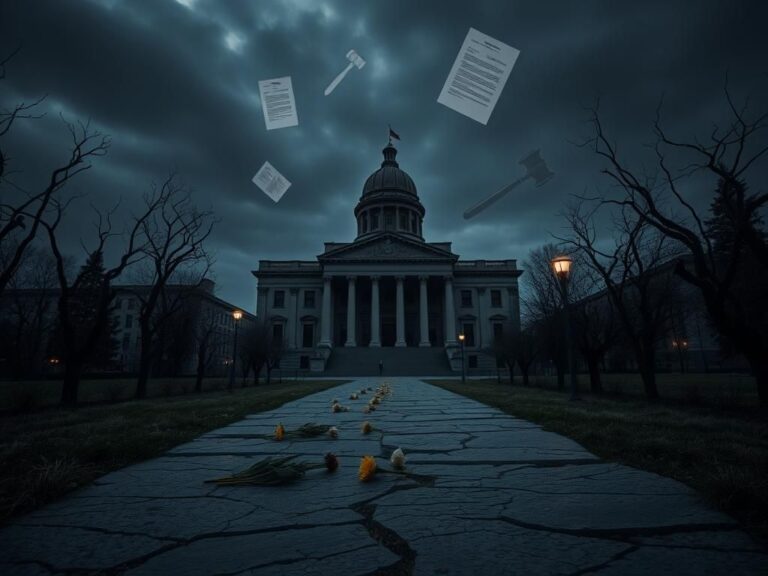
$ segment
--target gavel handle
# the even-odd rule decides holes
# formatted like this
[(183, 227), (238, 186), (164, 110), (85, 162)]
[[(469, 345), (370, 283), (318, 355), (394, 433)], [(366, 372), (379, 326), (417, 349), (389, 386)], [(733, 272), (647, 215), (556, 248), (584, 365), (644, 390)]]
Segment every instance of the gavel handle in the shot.
[(529, 178), (530, 176), (527, 175), (522, 177), (498, 191), (489, 197), (464, 212), (464, 219), (470, 219), (500, 199), (515, 187)]
[(326, 89), (324, 93), (326, 96), (330, 94), (352, 68), (355, 65), (351, 61), (347, 66), (330, 84)]

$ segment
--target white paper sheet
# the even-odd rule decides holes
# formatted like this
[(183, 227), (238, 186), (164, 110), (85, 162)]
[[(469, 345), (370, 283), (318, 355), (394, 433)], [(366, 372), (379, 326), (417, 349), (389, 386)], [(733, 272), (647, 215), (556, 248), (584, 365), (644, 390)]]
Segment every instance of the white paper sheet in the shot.
[(292, 184), (267, 161), (264, 164), (253, 178), (252, 181), (268, 196), (277, 203)]
[(267, 130), (298, 126), (298, 116), (290, 76), (278, 78), (259, 81), (259, 90), (264, 118)]
[(520, 51), (474, 29), (470, 28), (437, 101), (442, 104), (482, 124), (486, 125), (515, 63)]

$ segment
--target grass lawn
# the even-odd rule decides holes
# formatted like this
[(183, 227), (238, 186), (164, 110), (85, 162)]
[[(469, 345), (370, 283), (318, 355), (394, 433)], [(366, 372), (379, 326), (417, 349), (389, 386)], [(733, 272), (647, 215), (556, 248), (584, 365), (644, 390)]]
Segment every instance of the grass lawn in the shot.
[(534, 422), (551, 431), (570, 437), (601, 458), (677, 479), (698, 491), (715, 506), (739, 519), (752, 534), (764, 544), (768, 546), (768, 422), (754, 412), (727, 412), (702, 406), (686, 407), (676, 403), (651, 403), (635, 398), (597, 397), (584, 394), (582, 401), (570, 402), (566, 393), (497, 383), (493, 380), (472, 380), (463, 385), (459, 380), (432, 380), (428, 382), (502, 410), (506, 413)]
[(340, 384), (343, 380), (318, 380), (235, 388), (232, 393), (220, 391), (107, 405), (89, 406), (68, 410), (56, 408), (24, 415), (0, 416), (0, 524), (7, 522), (11, 517), (37, 508), (106, 473), (133, 463), (155, 457), (206, 432), (239, 420), (248, 414), (273, 409), (287, 402)]

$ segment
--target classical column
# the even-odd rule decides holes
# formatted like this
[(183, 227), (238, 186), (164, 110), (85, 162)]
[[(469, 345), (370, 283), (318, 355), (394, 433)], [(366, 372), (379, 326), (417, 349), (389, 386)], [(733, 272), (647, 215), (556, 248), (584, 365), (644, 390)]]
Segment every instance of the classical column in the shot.
[(266, 313), (268, 298), (268, 293), (269, 289), (265, 288), (259, 287), (257, 291), (258, 291), (257, 302), (257, 315), (261, 321), (266, 318)]
[(288, 345), (289, 349), (293, 349), (297, 348), (297, 335), (298, 313), (298, 296), (299, 288), (289, 288), (290, 300), (289, 299), (288, 330)]
[(407, 346), (404, 335), (405, 322), (404, 307), (404, 288), (403, 284), (404, 280), (404, 276), (396, 276), (396, 340), (395, 347), (403, 347)]
[(457, 345), (456, 336), (457, 336), (455, 323), (453, 279), (450, 275), (444, 278), (445, 282), (445, 328), (446, 332), (445, 343), (446, 346), (450, 345), (455, 346)]
[(431, 346), (429, 338), (428, 311), (428, 295), (427, 286), (428, 276), (419, 276), (420, 286), (420, 341), (419, 346), (423, 347), (427, 347)]
[(356, 323), (356, 276), (347, 276), (348, 284), (347, 320), (347, 337), (345, 345), (347, 347), (353, 347), (357, 346), (355, 333)]
[(380, 334), (380, 311), (379, 288), (379, 276), (371, 276), (372, 288), (371, 317), (371, 340), (368, 347), (381, 347)]
[(475, 345), (479, 348), (482, 348), (490, 344), (490, 338), (489, 334), (490, 322), (488, 316), (488, 311), (490, 310), (490, 306), (486, 306), (485, 303), (486, 294), (489, 294), (489, 290), (484, 287), (477, 288), (478, 332), (478, 341)]
[(331, 276), (324, 276), (323, 281), (323, 297), (321, 317), (321, 337), (318, 346), (331, 348), (331, 328), (332, 324), (331, 309)]

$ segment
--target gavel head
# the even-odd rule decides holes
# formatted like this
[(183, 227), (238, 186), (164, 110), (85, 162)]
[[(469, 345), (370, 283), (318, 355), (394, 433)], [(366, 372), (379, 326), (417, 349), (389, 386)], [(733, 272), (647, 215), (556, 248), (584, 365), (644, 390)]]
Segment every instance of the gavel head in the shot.
[(351, 50), (346, 54), (346, 58), (351, 62), (359, 69), (360, 69), (365, 65), (366, 61), (361, 57), (353, 50)]
[(528, 177), (534, 180), (537, 187), (541, 186), (551, 179), (555, 175), (547, 167), (544, 161), (540, 156), (540, 151), (537, 149), (519, 162), (526, 168), (527, 176)]

